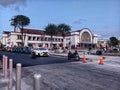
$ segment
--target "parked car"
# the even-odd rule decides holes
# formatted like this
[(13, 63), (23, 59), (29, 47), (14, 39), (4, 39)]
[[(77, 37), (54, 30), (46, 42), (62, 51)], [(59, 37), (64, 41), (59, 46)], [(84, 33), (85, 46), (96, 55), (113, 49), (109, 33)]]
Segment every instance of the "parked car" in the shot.
[(94, 50), (92, 50), (91, 49), (90, 54), (97, 55), (102, 55), (102, 50), (98, 49)]
[(31, 52), (31, 48), (29, 47), (24, 47), (23, 49), (23, 53), (28, 54), (32, 53)]
[(110, 49), (109, 53), (119, 53), (119, 49), (117, 48), (115, 48), (111, 50)]
[(23, 53), (23, 48), (21, 47), (17, 47), (16, 52), (19, 53)]
[(35, 52), (35, 55), (38, 56), (49, 56), (49, 52), (48, 49), (41, 47), (40, 47), (33, 49), (32, 53), (33, 52)]
[(12, 47), (6, 47), (6, 51), (8, 52), (12, 52)]
[(6, 51), (6, 48), (4, 47), (3, 46), (2, 51)]

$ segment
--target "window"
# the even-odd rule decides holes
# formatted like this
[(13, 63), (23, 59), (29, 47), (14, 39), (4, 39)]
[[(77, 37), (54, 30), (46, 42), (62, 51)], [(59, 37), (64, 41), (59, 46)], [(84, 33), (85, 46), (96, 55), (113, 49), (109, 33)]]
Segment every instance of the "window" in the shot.
[(37, 37), (37, 41), (41, 40), (40, 39), (40, 37)]
[(88, 42), (92, 41), (91, 40), (91, 37), (89, 33), (87, 32), (83, 32), (81, 37), (81, 41)]
[(45, 38), (45, 41), (47, 41), (47, 38)]
[(33, 37), (33, 40), (36, 40), (36, 37)]
[(30, 37), (29, 35), (28, 40), (31, 40), (31, 36)]
[(61, 39), (61, 42), (63, 42), (63, 39)]
[(60, 43), (60, 38), (58, 40)]
[(22, 39), (20, 34), (19, 36), (18, 34), (17, 38), (18, 40)]
[(48, 38), (48, 41), (51, 41), (51, 38)]
[(56, 43), (57, 42), (57, 38), (55, 38)]

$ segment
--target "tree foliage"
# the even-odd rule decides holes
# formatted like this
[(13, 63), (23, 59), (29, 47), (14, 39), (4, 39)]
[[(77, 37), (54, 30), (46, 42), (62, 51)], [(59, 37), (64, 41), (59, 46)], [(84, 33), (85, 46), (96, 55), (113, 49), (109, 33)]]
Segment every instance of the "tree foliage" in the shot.
[(14, 16), (11, 20), (11, 26), (14, 26), (14, 33), (16, 31), (17, 25), (17, 21), (15, 17)]
[(29, 25), (30, 21), (29, 17), (22, 15), (15, 15), (17, 16), (13, 16), (11, 20), (11, 25), (15, 27), (22, 28), (28, 25)]
[(63, 37), (64, 38), (66, 34), (67, 34), (71, 31), (71, 27), (68, 25), (63, 23), (58, 25), (58, 29), (59, 33), (61, 33)]
[(24, 46), (24, 39), (25, 39), (23, 35), (23, 27), (27, 26), (28, 24), (29, 26), (30, 21), (29, 17), (22, 15), (15, 15), (17, 16), (13, 16), (11, 20), (11, 26), (14, 26), (14, 30), (15, 32), (16, 28), (19, 28), (21, 31), (21, 35), (22, 37), (21, 36), (22, 42), (22, 46)]
[(65, 48), (64, 44), (66, 43), (64, 42), (66, 34), (67, 34), (71, 31), (71, 27), (69, 25), (62, 23), (63, 24), (59, 24), (58, 27), (58, 32), (62, 34), (63, 40), (63, 48)]
[(115, 46), (118, 45), (119, 41), (116, 37), (110, 37), (110, 44), (111, 46)]
[(45, 34), (47, 34), (51, 36), (51, 48), (52, 46), (53, 35), (57, 35), (58, 31), (57, 30), (57, 26), (54, 24), (48, 24), (45, 28)]

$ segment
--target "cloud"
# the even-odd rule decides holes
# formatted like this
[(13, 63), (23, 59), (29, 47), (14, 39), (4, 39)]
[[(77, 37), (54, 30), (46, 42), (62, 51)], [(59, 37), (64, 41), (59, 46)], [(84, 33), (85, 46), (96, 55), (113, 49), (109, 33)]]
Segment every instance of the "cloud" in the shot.
[(85, 19), (79, 19), (73, 22), (75, 24), (80, 24), (88, 20)]
[[(106, 30), (97, 31), (98, 37), (98, 38), (103, 39), (108, 39), (113, 36), (119, 39), (120, 39), (120, 31), (115, 30), (117, 31), (115, 31), (106, 29)], [(106, 34), (105, 31), (108, 31)]]
[(20, 6), (22, 6), (26, 5), (26, 0), (0, 0), (0, 6), (4, 7), (8, 7), (12, 6), (16, 9), (19, 9)]

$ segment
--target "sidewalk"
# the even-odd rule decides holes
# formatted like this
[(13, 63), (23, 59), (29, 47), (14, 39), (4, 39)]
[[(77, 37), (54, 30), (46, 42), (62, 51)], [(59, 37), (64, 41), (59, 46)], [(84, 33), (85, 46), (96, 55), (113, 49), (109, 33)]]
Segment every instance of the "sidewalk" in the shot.
[(2, 69), (0, 69), (0, 90), (7, 90), (8, 82), (8, 80), (5, 80), (3, 74), (2, 73)]

